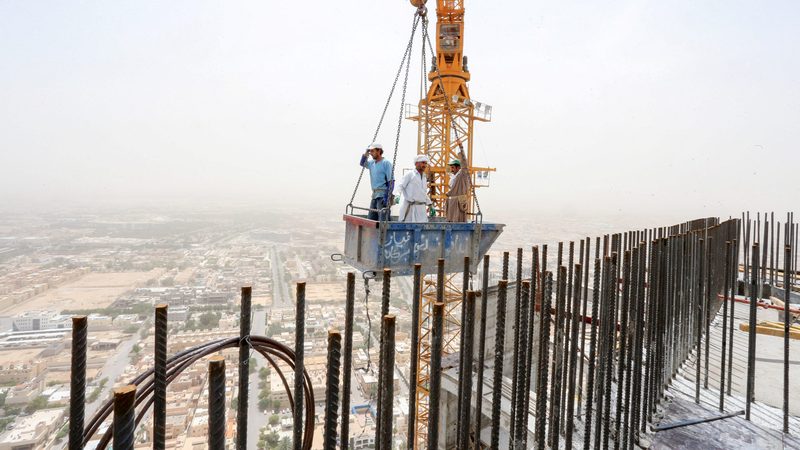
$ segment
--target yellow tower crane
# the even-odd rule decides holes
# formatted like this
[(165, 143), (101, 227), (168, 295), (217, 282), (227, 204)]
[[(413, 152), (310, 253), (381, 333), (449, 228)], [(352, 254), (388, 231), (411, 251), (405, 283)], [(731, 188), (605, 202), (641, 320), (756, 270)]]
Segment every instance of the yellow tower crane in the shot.
[[(495, 169), (473, 167), (473, 125), (475, 121), (486, 122), (491, 121), (491, 106), (472, 101), (467, 84), (470, 78), (464, 51), (464, 0), (437, 0), (437, 23), (433, 35), (436, 41), (432, 64), (426, 78), (431, 82), (425, 97), (420, 99), (417, 108), (407, 107), (407, 118), (418, 122), (418, 154), (427, 155), (430, 161), (428, 179), (431, 199), (437, 216), (444, 218), (450, 182), (449, 161), (460, 158), (463, 170), (468, 169), (472, 186), (467, 195), (467, 216), (478, 221), (482, 220), (474, 188), (487, 185), (481, 181), (487, 179), (486, 175)], [(414, 448), (424, 448), (427, 440), (432, 322), (433, 318), (433, 307), (437, 294), (437, 275), (427, 275), (423, 280), (418, 333), (419, 341), (416, 405), (416, 430)], [(464, 281), (461, 274), (447, 274), (444, 281), (445, 331), (443, 342), (443, 355), (459, 352), (460, 332), (460, 315)], [(423, 27), (423, 39), (430, 43), (426, 18)], [(423, 0), (412, 0), (413, 5), (419, 7)]]

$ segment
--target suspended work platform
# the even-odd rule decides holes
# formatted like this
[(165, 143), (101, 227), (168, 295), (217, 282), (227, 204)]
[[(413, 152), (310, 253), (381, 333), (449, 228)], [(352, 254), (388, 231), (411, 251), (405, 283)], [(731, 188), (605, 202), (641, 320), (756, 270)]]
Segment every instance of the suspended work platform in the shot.
[(505, 224), (483, 223), (453, 223), (430, 218), (435, 221), (424, 223), (413, 223), (392, 221), (384, 222), (370, 220), (363, 216), (347, 214), (343, 216), (346, 226), (344, 256), (344, 262), (363, 272), (374, 271), (379, 278), (384, 268), (391, 269), (393, 275), (409, 275), (413, 273), (414, 264), (421, 263), (423, 275), (436, 273), (437, 261), (440, 257), (445, 259), (445, 273), (463, 272), (464, 268), (464, 256), (470, 256), (471, 270), (474, 274), (479, 263), (503, 230)]

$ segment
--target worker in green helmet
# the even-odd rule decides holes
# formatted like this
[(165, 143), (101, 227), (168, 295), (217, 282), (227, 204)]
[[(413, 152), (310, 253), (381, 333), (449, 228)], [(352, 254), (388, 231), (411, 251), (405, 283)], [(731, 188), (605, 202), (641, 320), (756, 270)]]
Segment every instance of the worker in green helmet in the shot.
[(459, 157), (462, 159), (452, 159), (449, 164), (450, 172), (449, 187), (447, 195), (446, 208), (446, 217), (448, 222), (466, 222), (466, 216), (468, 208), (469, 194), (470, 187), (469, 172), (466, 168), (462, 168), (462, 161), (467, 161), (460, 143), (459, 144)]

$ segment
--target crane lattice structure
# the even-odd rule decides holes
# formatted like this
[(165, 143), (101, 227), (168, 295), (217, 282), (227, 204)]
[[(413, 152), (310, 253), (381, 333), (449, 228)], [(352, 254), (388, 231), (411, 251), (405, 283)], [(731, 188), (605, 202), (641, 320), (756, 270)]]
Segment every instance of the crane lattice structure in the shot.
[[(437, 0), (437, 23), (434, 34), (436, 41), (436, 51), (427, 78), (431, 83), (424, 98), (420, 99), (417, 114), (409, 113), (407, 117), (418, 122), (418, 153), (429, 156), (428, 177), (431, 198), (438, 217), (444, 220), (450, 178), (449, 163), (452, 159), (460, 159), (459, 152), (463, 147), (465, 160), (461, 161), (462, 167), (470, 171), (472, 187), (484, 186), (477, 177), (495, 170), (491, 168), (477, 168), (472, 166), (473, 144), (473, 126), (475, 121), (487, 122), (491, 120), (491, 107), (471, 101), (467, 83), (470, 79), (466, 58), (463, 54), (464, 28), (464, 0)], [(433, 305), (437, 299), (437, 275), (427, 275), (422, 282), (418, 337), (419, 341), (416, 410), (416, 432), (414, 448), (426, 448), (428, 423), (431, 344), (433, 318)], [(464, 291), (463, 274), (445, 274), (443, 289), (445, 308), (443, 355), (459, 352), (460, 336), (460, 314)], [(473, 189), (467, 194), (468, 216), (480, 220)], [(423, 28), (423, 40), (428, 39), (426, 22)]]

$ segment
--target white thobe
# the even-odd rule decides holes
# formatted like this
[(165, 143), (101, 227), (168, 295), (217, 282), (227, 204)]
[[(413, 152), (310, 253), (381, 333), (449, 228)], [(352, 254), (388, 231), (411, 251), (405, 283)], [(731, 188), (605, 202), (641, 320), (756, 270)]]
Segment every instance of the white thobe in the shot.
[(427, 205), (431, 204), (428, 194), (425, 175), (414, 170), (405, 174), (398, 185), (398, 189), (402, 199), (401, 206), (399, 212), (399, 220), (405, 222), (427, 222)]

